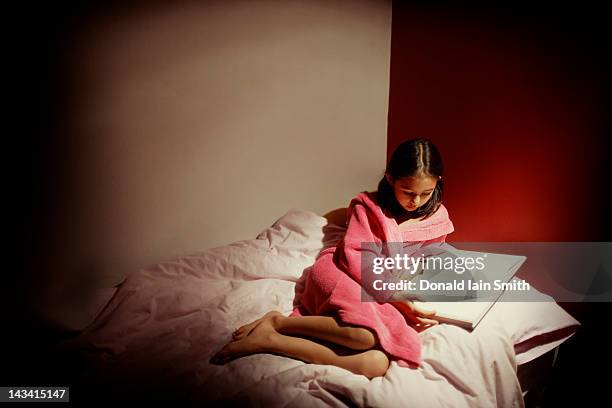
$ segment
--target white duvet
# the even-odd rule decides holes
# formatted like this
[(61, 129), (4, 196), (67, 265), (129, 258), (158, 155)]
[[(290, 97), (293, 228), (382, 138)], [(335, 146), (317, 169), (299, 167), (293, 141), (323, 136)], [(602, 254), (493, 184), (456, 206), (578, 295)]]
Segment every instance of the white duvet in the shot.
[(385, 376), (371, 380), (334, 366), (315, 365), (276, 355), (261, 354), (240, 358), (222, 366), (209, 365), (208, 359), (229, 340), (234, 329), (257, 318), (273, 308), (287, 315), (293, 307), (295, 285), (322, 247), (336, 243), (343, 231), (325, 226), (326, 219), (310, 211), (293, 208), (254, 239), (241, 241), (140, 270), (128, 276), (106, 307), (78, 338), (66, 345), (87, 352), (92, 372), (128, 382), (130, 378), (154, 378), (161, 384), (171, 384), (184, 395), (196, 400), (214, 400), (266, 407), (371, 407), (520, 407), (524, 406), (521, 390), (516, 374), (516, 362), (512, 338), (501, 325), (489, 323), (473, 333), (443, 323), (420, 333), (424, 365), (417, 369), (401, 368), (394, 361)]

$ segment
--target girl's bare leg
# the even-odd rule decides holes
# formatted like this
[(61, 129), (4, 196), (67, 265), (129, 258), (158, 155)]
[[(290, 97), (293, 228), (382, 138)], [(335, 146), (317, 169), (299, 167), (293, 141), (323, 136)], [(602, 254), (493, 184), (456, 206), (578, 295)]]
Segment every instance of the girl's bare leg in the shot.
[(340, 325), (333, 317), (327, 316), (305, 316), (287, 317), (276, 311), (269, 312), (261, 318), (247, 325), (243, 326), (234, 332), (233, 339), (238, 340), (245, 337), (259, 324), (265, 320), (270, 320), (275, 330), (281, 334), (288, 335), (301, 335), (324, 340), (357, 350), (367, 350), (377, 346), (377, 341), (376, 336), (368, 329), (360, 327), (346, 326)]
[[(226, 345), (210, 362), (222, 363), (241, 356), (261, 352), (267, 352), (285, 355), (309, 362), (315, 363), (336, 365), (370, 377), (384, 374), (388, 368), (389, 360), (383, 352), (378, 350), (371, 350), (377, 343), (375, 335), (367, 329), (359, 327), (342, 326), (332, 317), (324, 316), (287, 317), (278, 312), (273, 311), (268, 313), (261, 318), (247, 325), (243, 326), (234, 332), (234, 340)], [(309, 340), (290, 336), (299, 335), (317, 338), (345, 346), (357, 350), (370, 350), (363, 353), (346, 356), (341, 356), (326, 346)]]
[[(280, 334), (276, 329), (272, 318), (260, 319), (258, 324), (244, 337), (230, 342), (220, 351), (211, 358), (210, 362), (214, 364), (223, 364), (236, 358), (256, 353), (273, 353), (295, 358), (309, 363), (334, 365), (365, 376), (371, 378), (384, 375), (388, 368), (390, 362), (384, 352), (376, 349), (371, 349), (354, 355), (339, 355), (331, 349), (323, 345), (307, 339)], [(293, 324), (307, 317), (322, 317), (320, 316), (292, 317), (282, 317), (289, 320), (289, 330), (302, 330), (306, 326), (320, 324), (314, 319), (308, 319), (303, 327), (301, 323)], [(320, 334), (324, 332), (322, 328), (327, 322), (318, 328)], [(306, 334), (312, 337), (312, 332)], [(343, 329), (351, 328), (339, 326)]]

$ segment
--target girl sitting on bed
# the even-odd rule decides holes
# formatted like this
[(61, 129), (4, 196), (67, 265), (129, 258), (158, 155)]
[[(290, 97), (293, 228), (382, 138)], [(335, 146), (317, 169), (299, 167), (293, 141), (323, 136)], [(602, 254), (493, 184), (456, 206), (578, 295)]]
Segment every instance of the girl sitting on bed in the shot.
[(288, 317), (277, 311), (270, 311), (261, 318), (239, 328), (233, 334), (233, 339), (210, 359), (212, 364), (224, 364), (236, 358), (256, 353), (280, 354), (310, 363), (335, 365), (370, 378), (385, 375), (391, 360), (404, 367), (418, 367), (421, 363), (419, 332), (438, 323), (432, 319), (436, 312), (420, 310), (408, 300), (397, 300), (392, 296), (386, 301), (362, 301), (360, 255), (361, 242), (400, 242), (418, 245), (444, 241), (447, 234), (453, 231), (453, 226), (442, 203), (443, 181), (443, 167), (441, 157), (435, 146), (427, 139), (418, 138), (406, 141), (399, 145), (392, 155), (376, 192), (362, 192), (352, 199), (347, 212), (347, 230), (342, 240), (335, 246), (323, 249), (317, 256), (315, 263), (305, 271), (302, 282), (296, 286), (296, 307)]

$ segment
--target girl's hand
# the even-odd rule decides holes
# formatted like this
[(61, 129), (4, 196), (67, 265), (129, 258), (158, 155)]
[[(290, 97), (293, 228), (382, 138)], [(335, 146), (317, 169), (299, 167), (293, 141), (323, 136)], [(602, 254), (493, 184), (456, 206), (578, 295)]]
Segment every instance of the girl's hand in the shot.
[(404, 301), (390, 302), (393, 305), (399, 310), (409, 323), (419, 332), (438, 324), (439, 322), (430, 318), (436, 315), (436, 310), (428, 310), (416, 305), (411, 300), (402, 300)]

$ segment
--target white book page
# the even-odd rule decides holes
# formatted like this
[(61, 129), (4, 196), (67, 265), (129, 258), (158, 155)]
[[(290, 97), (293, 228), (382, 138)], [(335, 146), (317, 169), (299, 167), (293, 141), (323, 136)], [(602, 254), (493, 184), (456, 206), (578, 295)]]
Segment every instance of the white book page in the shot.
[[(503, 294), (504, 290), (474, 290), (476, 299), (471, 300), (446, 302), (432, 301), (428, 302), (414, 301), (414, 304), (425, 310), (435, 310), (436, 314), (433, 318), (443, 323), (449, 323), (472, 329), (477, 325), (491, 307), (499, 298)], [(482, 280), (491, 283), (496, 280), (507, 282), (511, 280), (525, 260), (525, 256), (459, 250), (453, 247), (452, 252), (458, 256), (469, 257), (486, 256), (485, 270), (472, 272), (474, 280)]]

